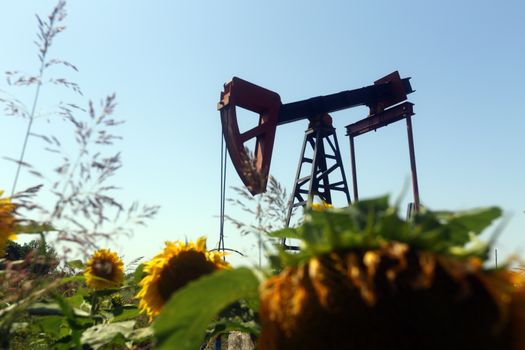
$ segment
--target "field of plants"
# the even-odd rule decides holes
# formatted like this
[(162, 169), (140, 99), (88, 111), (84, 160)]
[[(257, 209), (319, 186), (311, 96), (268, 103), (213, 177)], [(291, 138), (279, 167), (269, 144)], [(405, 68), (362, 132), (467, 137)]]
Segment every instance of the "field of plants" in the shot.
[[(66, 16), (66, 2), (60, 1), (46, 17), (37, 16), (39, 61), (40, 70), (33, 76), (7, 71), (8, 88), (35, 87), (34, 104), (29, 109), (12, 95), (0, 95), (4, 114), (27, 120), (28, 128), (20, 158), (11, 160), (18, 168), (10, 194), (5, 183), (0, 194), (0, 349), (262, 349), (378, 349), (525, 349), (525, 281), (521, 270), (511, 268), (510, 262), (495, 266), (488, 258), (494, 241), (483, 242), (478, 236), (501, 217), (502, 211), (496, 207), (478, 208), (459, 212), (422, 209), (408, 219), (401, 216), (399, 204), (386, 197), (361, 200), (346, 208), (335, 208), (326, 203), (310, 202), (295, 227), (285, 228), (280, 225), (286, 206), (286, 196), (275, 179), (270, 179), (270, 190), (255, 201), (256, 210), (248, 210), (249, 194), (239, 188), (236, 203), (254, 215), (255, 224), (247, 224), (230, 217), (226, 218), (244, 234), (256, 234), (269, 263), (259, 260), (258, 267), (235, 267), (230, 265), (226, 251), (207, 248), (205, 236), (193, 241), (167, 241), (152, 258), (124, 263), (122, 257), (108, 247), (114, 237), (132, 234), (135, 229), (155, 218), (158, 206), (139, 203), (126, 204), (113, 197), (116, 187), (110, 180), (123, 164), (119, 153), (113, 153), (113, 144), (119, 140), (117, 130), (122, 121), (113, 116), (116, 105), (115, 95), (108, 96), (98, 105), (90, 101), (84, 106), (60, 102), (58, 114), (70, 126), (77, 152), (75, 157), (67, 156), (61, 139), (50, 134), (38, 135), (31, 130), (41, 90), (48, 84), (59, 85), (82, 96), (81, 87), (68, 80), (44, 75), (56, 64), (76, 71), (73, 63), (48, 57), (53, 40), (65, 29), (61, 23)], [(28, 137), (38, 138), (60, 161), (51, 174), (45, 175), (24, 160)], [(32, 174), (36, 180), (35, 186), (21, 190), (17, 189), (18, 176), (23, 172)], [(300, 251), (286, 252), (277, 244), (283, 237), (300, 241)], [(20, 237), (35, 237), (20, 244)]]

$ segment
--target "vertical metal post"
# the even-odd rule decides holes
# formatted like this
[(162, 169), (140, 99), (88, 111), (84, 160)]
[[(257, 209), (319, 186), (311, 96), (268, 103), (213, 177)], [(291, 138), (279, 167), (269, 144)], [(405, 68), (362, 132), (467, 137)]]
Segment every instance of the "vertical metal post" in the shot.
[(414, 204), (414, 210), (417, 212), (419, 209), (420, 204), (419, 201), (419, 192), (418, 187), (415, 155), (413, 137), (411, 118), (411, 115), (406, 116), (407, 130), (409, 147), (410, 159), (411, 171), (413, 188)]
[(354, 139), (353, 135), (349, 135), (350, 143), (350, 155), (351, 159), (352, 177), (353, 189), (354, 197), (354, 201), (358, 201), (358, 191), (357, 180), (356, 165), (355, 156), (354, 143)]
[(288, 211), (287, 216), (286, 223), (285, 227), (288, 228), (291, 220), (291, 217), (293, 212), (293, 208), (294, 200), (297, 192), (298, 182), (297, 184), (297, 179), (299, 179), (303, 161), (304, 163), (304, 156), (309, 135), (312, 132), (308, 129), (305, 133), (305, 138), (304, 136), (303, 144), (301, 150), (299, 162), (296, 172), (296, 174), (293, 189), (290, 200), (288, 204)]
[[(317, 153), (319, 154), (316, 156), (317, 160), (316, 173), (320, 172), (321, 175), (318, 179), (316, 175), (316, 182), (314, 185), (316, 189), (313, 194), (318, 196), (324, 201), (328, 203), (333, 204), (331, 193), (329, 177), (327, 170), (328, 169), (327, 164), (324, 140), (328, 140), (329, 135), (323, 135), (324, 131), (320, 130), (316, 143), (318, 146)], [(322, 192), (320, 191), (322, 186)]]
[[(336, 133), (334, 132), (333, 136), (334, 140), (334, 145), (336, 146), (332, 148), (336, 157), (336, 159), (337, 163), (341, 165), (340, 167), (342, 180), (346, 187), (347, 187), (347, 183), (346, 176), (344, 171), (343, 164), (340, 152), (339, 151), (339, 147)], [(350, 196), (348, 188), (346, 192), (345, 190), (345, 197), (346, 195), (348, 206), (349, 204), (350, 206), (351, 202)]]
[(324, 152), (324, 145), (322, 144), (323, 140), (321, 134), (321, 128), (317, 128), (315, 131), (315, 137), (314, 135), (315, 140), (312, 158), (312, 164), (310, 176), (310, 182), (308, 190), (308, 194), (307, 203), (311, 206), (313, 202), (314, 195), (318, 195), (319, 185), (320, 178), (319, 180), (316, 175), (317, 171), (317, 167), (319, 164), (319, 160), (320, 158), (318, 153), (320, 147)]

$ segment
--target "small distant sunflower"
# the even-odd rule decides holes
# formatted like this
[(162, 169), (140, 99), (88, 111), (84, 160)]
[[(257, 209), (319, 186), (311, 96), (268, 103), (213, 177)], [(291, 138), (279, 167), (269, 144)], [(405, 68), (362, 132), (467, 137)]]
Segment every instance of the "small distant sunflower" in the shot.
[[(16, 235), (14, 229), (15, 224), (16, 220), (15, 221), (14, 213), (16, 206), (11, 202), (9, 197), (4, 198), (0, 198), (0, 257), (3, 257), (5, 254), (5, 250), (6, 244), (8, 240), (16, 240)], [(0, 197), (2, 196), (4, 191), (0, 190)]]
[(333, 208), (333, 205), (327, 202), (323, 201), (320, 203), (312, 203), (311, 208), (315, 211), (324, 211), (322, 210)]
[(136, 297), (140, 299), (139, 307), (141, 311), (147, 313), (151, 320), (159, 314), (163, 306), (174, 292), (185, 286), (189, 282), (211, 273), (217, 270), (226, 268), (230, 266), (223, 258), (224, 254), (219, 252), (211, 252), (206, 250), (206, 238), (201, 237), (194, 243), (192, 242), (184, 243), (180, 241), (170, 242), (166, 242), (164, 250), (147, 263), (145, 263), (144, 270), (146, 275), (140, 283), (141, 289)]
[(117, 254), (107, 249), (100, 249), (93, 254), (87, 263), (84, 273), (88, 287), (93, 288), (97, 290), (117, 287), (122, 284), (124, 277), (124, 273), (123, 262)]

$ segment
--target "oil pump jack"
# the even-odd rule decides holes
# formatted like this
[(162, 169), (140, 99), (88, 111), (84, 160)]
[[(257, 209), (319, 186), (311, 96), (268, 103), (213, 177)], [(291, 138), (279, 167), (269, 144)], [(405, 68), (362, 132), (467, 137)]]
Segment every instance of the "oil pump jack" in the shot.
[[(252, 195), (265, 193), (277, 126), (306, 119), (310, 120), (305, 135), (289, 207), (287, 224), (289, 224), (292, 212), (295, 207), (303, 206), (317, 196), (327, 203), (332, 203), (332, 192), (342, 192), (350, 204), (350, 196), (335, 130), (329, 113), (364, 105), (369, 107), (369, 116), (346, 127), (350, 142), (350, 147), (354, 200), (358, 200), (357, 176), (356, 172), (354, 138), (369, 131), (378, 129), (391, 123), (404, 119), (407, 123), (414, 200), (411, 210), (417, 210), (419, 206), (419, 199), (411, 121), (413, 113), (413, 104), (407, 101), (407, 95), (413, 92), (409, 78), (401, 78), (397, 71), (376, 81), (372, 85), (353, 90), (349, 90), (329, 95), (315, 97), (300, 101), (283, 104), (279, 94), (236, 77), (225, 84), (218, 107), (220, 112), (223, 134), (230, 158), (239, 176)], [(236, 106), (254, 112), (259, 115), (258, 125), (241, 133), (237, 119)], [(244, 144), (255, 139), (254, 159), (251, 161)], [(302, 176), (304, 166), (311, 166), (306, 176)], [(331, 176), (339, 173), (338, 181), (331, 181)], [(312, 152), (310, 157), (306, 155), (308, 150)], [(286, 245), (283, 240), (284, 248), (293, 248)]]

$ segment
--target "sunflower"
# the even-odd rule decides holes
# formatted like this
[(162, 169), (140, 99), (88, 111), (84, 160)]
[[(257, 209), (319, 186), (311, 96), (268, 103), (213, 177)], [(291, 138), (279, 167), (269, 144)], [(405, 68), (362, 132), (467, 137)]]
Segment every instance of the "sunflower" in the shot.
[(226, 268), (230, 266), (223, 258), (224, 254), (219, 252), (211, 252), (206, 250), (206, 238), (201, 237), (194, 243), (192, 242), (184, 243), (180, 241), (170, 242), (166, 242), (164, 250), (147, 263), (146, 262), (143, 270), (146, 275), (139, 284), (142, 288), (136, 296), (140, 300), (139, 307), (141, 311), (147, 313), (152, 321), (159, 314), (161, 309), (175, 291), (185, 286), (189, 282), (220, 269)]
[[(15, 210), (16, 206), (11, 202), (9, 197), (4, 198), (0, 198), (0, 253), (0, 257), (3, 257), (5, 253), (5, 249), (7, 241), (16, 239), (14, 228), (16, 220), (13, 214)], [(4, 191), (0, 190), (0, 197), (2, 196), (3, 192)]]
[(517, 287), (524, 278), (508, 270), (485, 270), (477, 258), (461, 260), (414, 248), (406, 244), (391, 242), (376, 249), (354, 249), (330, 253), (313, 258), (295, 267), (290, 267), (265, 282), (261, 288), (261, 312), (262, 330), (259, 340), (260, 350), (277, 349), (450, 349), (504, 349), (525, 350), (525, 287)]
[(311, 209), (315, 211), (323, 211), (326, 209), (334, 208), (333, 207), (333, 205), (325, 201), (323, 201), (320, 203), (315, 202), (311, 204)]
[(100, 249), (93, 254), (87, 263), (84, 273), (86, 279), (86, 283), (88, 287), (98, 290), (117, 287), (122, 284), (124, 277), (124, 273), (123, 262), (117, 254), (107, 249)]

